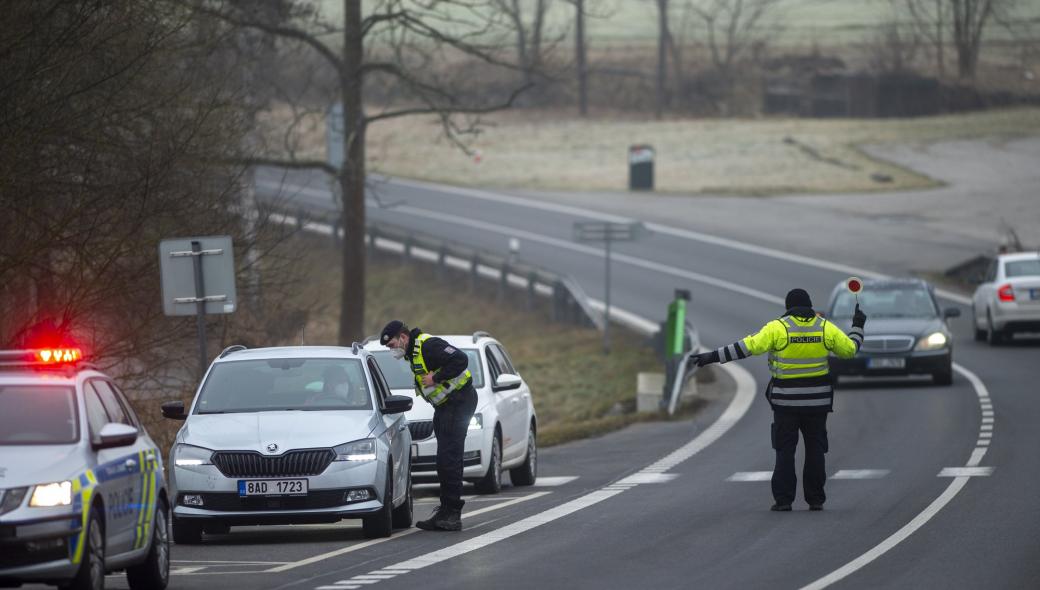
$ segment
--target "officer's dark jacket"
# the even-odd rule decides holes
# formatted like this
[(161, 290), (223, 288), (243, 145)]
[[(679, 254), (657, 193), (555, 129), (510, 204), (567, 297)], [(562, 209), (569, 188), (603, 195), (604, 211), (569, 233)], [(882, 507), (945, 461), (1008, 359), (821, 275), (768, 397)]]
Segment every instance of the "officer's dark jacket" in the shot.
[[(435, 336), (431, 336), (423, 343), (422, 354), (428, 369), (434, 372), (434, 382), (438, 383), (454, 378), (462, 374), (468, 367), (469, 359), (466, 353), (450, 345), (444, 340)], [(417, 338), (423, 332), (418, 328), (414, 328), (409, 333), (409, 343), (405, 353), (407, 359), (412, 357), (415, 343)]]

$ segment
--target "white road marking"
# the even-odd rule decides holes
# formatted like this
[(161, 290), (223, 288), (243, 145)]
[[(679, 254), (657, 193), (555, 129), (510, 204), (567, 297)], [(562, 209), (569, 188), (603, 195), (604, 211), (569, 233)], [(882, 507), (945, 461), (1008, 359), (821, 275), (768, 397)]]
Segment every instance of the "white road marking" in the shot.
[(644, 471), (634, 474), (616, 482), (616, 485), (638, 485), (647, 484), (666, 483), (671, 481), (678, 477), (678, 474), (647, 472)]
[(545, 477), (539, 476), (536, 480), (534, 487), (555, 487), (564, 485), (578, 479), (578, 476), (565, 476)]
[(840, 470), (833, 475), (830, 479), (850, 479), (854, 480), (863, 479), (877, 479), (885, 477), (890, 472), (889, 470), (875, 469), (861, 469), (857, 470)]
[[(264, 573), (279, 573), (325, 560), (375, 545), (416, 533), (421, 529), (413, 528), (395, 534), (391, 537), (371, 540), (352, 545), (336, 550), (279, 566), (264, 571)], [(465, 512), (464, 516), (471, 517), (503, 508), (543, 496), (552, 492), (537, 492), (495, 505), (487, 507), (471, 512)]]
[(197, 566), (193, 567), (185, 567), (171, 568), (170, 575), (184, 575), (193, 573), (197, 572), (206, 568), (206, 566)]
[(727, 478), (726, 481), (737, 482), (752, 482), (771, 481), (772, 475), (772, 471), (753, 471), (751, 472), (737, 472)]
[[(972, 476), (983, 475), (972, 472), (971, 475), (955, 475), (949, 486), (919, 514), (908, 523), (868, 551), (827, 575), (801, 588), (800, 590), (821, 590), (847, 577), (882, 556), (923, 526), (956, 497)], [(971, 383), (979, 400), (989, 400), (989, 394), (983, 382), (971, 371), (955, 363), (952, 367)], [(986, 452), (986, 448), (975, 448), (965, 468), (976, 468)], [(993, 425), (981, 425), (979, 429), (984, 430)]]
[(989, 432), (980, 432), (979, 437), (980, 439), (984, 439), (991, 438), (993, 433), (991, 431)]
[(993, 467), (949, 467), (944, 469), (939, 473), (939, 477), (965, 477), (988, 476), (992, 474), (994, 469)]

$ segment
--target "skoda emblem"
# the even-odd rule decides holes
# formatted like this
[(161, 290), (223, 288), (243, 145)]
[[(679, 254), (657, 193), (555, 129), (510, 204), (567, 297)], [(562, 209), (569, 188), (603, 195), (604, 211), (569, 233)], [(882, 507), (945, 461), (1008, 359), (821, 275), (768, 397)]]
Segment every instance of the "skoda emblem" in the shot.
[(278, 448), (279, 448), (277, 444), (273, 443), (267, 445), (266, 449), (268, 453), (273, 453), (277, 452)]

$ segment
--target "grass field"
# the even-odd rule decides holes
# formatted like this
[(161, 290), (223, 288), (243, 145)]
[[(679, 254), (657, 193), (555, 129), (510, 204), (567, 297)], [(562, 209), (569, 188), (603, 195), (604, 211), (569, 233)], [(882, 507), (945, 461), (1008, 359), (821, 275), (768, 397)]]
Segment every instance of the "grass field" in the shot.
[[(465, 277), (437, 273), (431, 265), (403, 262), (391, 254), (370, 257), (366, 299), (366, 334), (376, 334), (388, 320), (398, 318), (433, 334), (465, 334), (487, 329), (503, 343), (531, 389), (539, 421), (539, 444), (545, 446), (614, 430), (638, 420), (664, 418), (657, 414), (633, 414), (638, 371), (663, 371), (644, 338), (620, 328), (612, 329), (612, 354), (608, 357), (601, 353), (602, 337), (596, 330), (549, 322), (548, 310), (539, 308), (527, 312), (522, 297), (497, 299), (495, 285), (489, 283), (470, 293)], [(307, 280), (299, 285), (298, 298), (317, 303), (302, 338), (306, 344), (335, 344), (338, 324), (339, 254), (328, 238), (299, 235), (293, 245), (306, 253)], [(181, 422), (159, 419), (155, 401), (146, 401), (137, 413), (149, 418), (145, 425), (164, 450), (168, 449)], [(267, 345), (300, 344), (299, 339), (292, 342), (271, 342)], [(421, 289), (424, 296), (417, 301), (416, 290)]]
[[(392, 175), (472, 186), (576, 191), (627, 190), (627, 145), (645, 142), (656, 147), (656, 183), (660, 193), (770, 194), (796, 192), (839, 192), (907, 189), (931, 187), (936, 182), (908, 170), (868, 158), (856, 146), (867, 144), (923, 144), (950, 139), (1006, 138), (1040, 133), (1040, 108), (1021, 109), (910, 119), (763, 119), (753, 120), (713, 119), (645, 120), (617, 118), (576, 119), (526, 111), (497, 113), (481, 134), (470, 142), (470, 149), (480, 154), (479, 162), (445, 140), (436, 121), (417, 118), (381, 122), (369, 129), (369, 169)], [(890, 182), (877, 182), (875, 174), (889, 176)]]

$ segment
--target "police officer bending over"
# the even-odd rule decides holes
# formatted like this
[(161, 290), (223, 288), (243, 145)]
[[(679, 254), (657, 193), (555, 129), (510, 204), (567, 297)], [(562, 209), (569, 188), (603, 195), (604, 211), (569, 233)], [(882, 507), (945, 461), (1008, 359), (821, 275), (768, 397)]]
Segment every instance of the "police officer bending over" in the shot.
[(816, 314), (807, 291), (793, 288), (786, 296), (786, 313), (778, 319), (771, 320), (757, 333), (712, 352), (695, 355), (690, 358), (700, 366), (718, 362), (723, 363), (769, 352), (768, 361), (772, 377), (765, 392), (774, 412), (771, 436), (776, 458), (771, 483), (775, 503), (770, 509), (774, 511), (790, 511), (796, 495), (795, 452), (800, 430), (806, 447), (803, 475), (803, 495), (811, 510), (821, 510), (826, 499), (824, 488), (826, 478), (824, 455), (828, 450), (826, 423), (828, 413), (833, 410), (833, 383), (829, 374), (828, 354), (832, 353), (841, 358), (852, 358), (862, 345), (866, 315), (856, 306), (851, 329), (847, 335), (839, 328)]
[(385, 325), (379, 341), (391, 350), (394, 357), (408, 361), (414, 375), (416, 394), (434, 406), (433, 426), (437, 444), (436, 466), (440, 485), (440, 505), (427, 520), (417, 522), (416, 526), (425, 530), (458, 531), (462, 529), (461, 514), (464, 502), (461, 498), (463, 485), (463, 458), (466, 434), (477, 403), (477, 396), (468, 367), (468, 358), (465, 353), (451, 346), (445, 340), (424, 333), (418, 328), (410, 330), (402, 321), (394, 320)]

